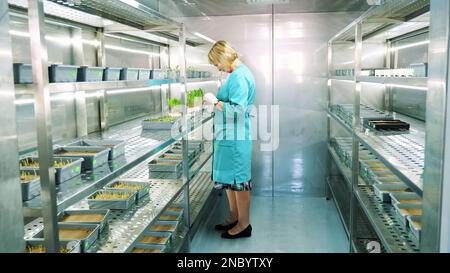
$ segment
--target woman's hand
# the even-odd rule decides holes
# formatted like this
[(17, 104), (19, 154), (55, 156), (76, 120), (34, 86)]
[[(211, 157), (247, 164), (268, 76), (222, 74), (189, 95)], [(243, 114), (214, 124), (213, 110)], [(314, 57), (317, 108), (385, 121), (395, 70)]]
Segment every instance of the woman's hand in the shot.
[(204, 101), (205, 101), (211, 104), (216, 105), (218, 102), (218, 100), (215, 95), (211, 93), (206, 93), (204, 97)]

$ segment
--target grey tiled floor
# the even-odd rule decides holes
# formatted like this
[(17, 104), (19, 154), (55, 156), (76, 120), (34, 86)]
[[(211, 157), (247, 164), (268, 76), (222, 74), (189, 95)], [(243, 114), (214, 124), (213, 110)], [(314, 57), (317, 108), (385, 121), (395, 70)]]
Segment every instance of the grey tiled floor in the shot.
[(285, 253), (346, 253), (349, 249), (349, 243), (333, 200), (328, 201), (323, 198), (294, 197), (290, 196), (282, 197), (273, 197), (252, 196), (251, 205), (251, 223), (253, 228), (252, 237), (232, 240), (221, 239), (219, 231), (214, 231), (214, 225), (223, 221), (227, 212), (227, 202), (224, 194), (218, 205), (202, 223), (191, 244), (191, 253), (235, 253), (239, 252), (252, 253), (273, 253), (278, 252)]

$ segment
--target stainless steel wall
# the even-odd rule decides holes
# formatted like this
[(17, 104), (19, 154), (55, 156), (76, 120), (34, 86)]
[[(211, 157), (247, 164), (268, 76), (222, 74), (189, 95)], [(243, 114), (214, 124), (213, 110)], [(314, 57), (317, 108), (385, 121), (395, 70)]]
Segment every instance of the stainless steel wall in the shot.
[[(282, 14), (270, 15), (214, 16), (206, 20), (202, 18), (181, 18), (188, 26), (216, 40), (224, 39), (230, 42), (240, 54), (243, 62), (247, 64), (255, 75), (257, 88), (255, 105), (280, 105), (280, 145), (274, 153), (260, 151), (261, 140), (254, 142), (252, 173), (256, 195), (271, 195), (274, 189), (276, 195), (291, 194), (310, 196), (323, 196), (325, 181), (325, 160), (328, 155), (326, 149), (326, 131), (327, 43), (328, 39), (340, 29), (357, 17), (359, 13), (319, 13), (315, 14)], [(272, 47), (272, 36), (274, 36), (274, 47)]]

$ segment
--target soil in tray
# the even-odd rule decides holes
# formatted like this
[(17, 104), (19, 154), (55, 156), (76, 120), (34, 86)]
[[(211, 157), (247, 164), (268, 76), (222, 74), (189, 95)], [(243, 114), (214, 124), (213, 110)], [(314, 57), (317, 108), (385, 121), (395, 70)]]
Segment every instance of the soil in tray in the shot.
[(387, 168), (383, 167), (371, 167), (370, 170), (375, 171), (384, 171), (389, 170)]
[(171, 231), (175, 229), (175, 226), (173, 225), (153, 225), (150, 229), (154, 231)]
[(165, 244), (167, 242), (168, 238), (166, 237), (161, 237), (153, 236), (147, 235), (149, 236), (144, 236), (140, 242), (141, 243), (150, 243), (161, 244)]
[(415, 229), (420, 230), (422, 229), (422, 222), (414, 221), (412, 221), (413, 225), (414, 225)]
[(169, 159), (176, 159), (180, 160), (182, 159), (182, 155), (164, 155), (160, 158)]
[(401, 213), (406, 215), (421, 216), (422, 214), (422, 209), (400, 209), (400, 211)]
[(393, 177), (397, 175), (393, 174), (378, 174), (375, 176), (380, 177)]
[(371, 166), (377, 166), (375, 167), (381, 166), (379, 167), (384, 166), (384, 163), (380, 162), (379, 162), (365, 162), (366, 165)]
[(397, 200), (401, 203), (422, 203), (422, 201), (420, 200), (409, 199), (405, 199), (403, 200)]
[(183, 208), (179, 207), (170, 207), (165, 210), (170, 211), (172, 211), (179, 212), (183, 210)]
[(148, 249), (138, 248), (134, 248), (132, 251), (132, 253), (161, 253), (161, 250), (159, 249)]
[(83, 228), (77, 229), (62, 229), (62, 227), (59, 231), (59, 236), (60, 240), (81, 240), (85, 239), (92, 233), (92, 229)]
[(101, 214), (75, 214), (71, 215), (65, 215), (62, 220), (62, 222), (100, 222), (104, 219), (105, 215)]
[(178, 216), (176, 215), (168, 215), (164, 214), (160, 216), (159, 219), (162, 220), (177, 220)]
[(119, 182), (112, 185), (111, 188), (120, 189), (138, 190), (142, 190), (146, 187), (143, 185), (134, 184)]
[[(42, 245), (38, 245), (36, 246), (28, 246), (27, 249), (27, 253), (46, 253), (46, 248)], [(60, 249), (60, 253), (67, 253), (70, 251), (66, 248), (62, 247)]]

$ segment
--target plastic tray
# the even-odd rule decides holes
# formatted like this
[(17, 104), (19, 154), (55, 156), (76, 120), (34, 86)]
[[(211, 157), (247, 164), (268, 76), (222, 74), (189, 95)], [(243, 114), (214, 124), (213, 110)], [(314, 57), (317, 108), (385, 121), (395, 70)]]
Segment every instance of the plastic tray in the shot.
[(119, 81), (120, 79), (121, 72), (122, 68), (118, 68), (106, 67), (104, 71), (104, 75), (103, 80), (106, 81)]
[(14, 63), (13, 65), (14, 83), (17, 84), (30, 84), (33, 82), (32, 71), (32, 64)]
[(39, 176), (37, 179), (31, 180), (27, 182), (19, 182), (21, 183), (22, 195), (22, 200), (24, 201), (28, 201), (40, 195), (41, 186), (40, 185), (40, 181)]
[[(137, 193), (136, 191), (122, 190), (118, 190), (104, 189), (95, 192), (87, 198), (88, 204), (90, 209), (101, 209), (122, 210), (126, 210), (130, 208), (136, 201), (136, 197)], [(131, 193), (131, 195), (126, 199), (122, 199), (100, 200), (96, 200), (92, 199), (98, 192), (108, 192), (115, 193), (119, 192), (126, 193)]]
[(150, 78), (151, 70), (149, 69), (139, 69), (138, 78), (138, 80), (149, 80)]
[(148, 163), (149, 169), (150, 171), (165, 172), (181, 172), (182, 170), (182, 161), (173, 160), (155, 159)]
[[(58, 223), (58, 226), (59, 230), (64, 229), (73, 229), (88, 228), (92, 230), (92, 232), (85, 238), (81, 240), (77, 239), (73, 239), (79, 241), (80, 241), (81, 248), (81, 252), (86, 252), (99, 237), (100, 231), (99, 233), (100, 227), (101, 226), (94, 224), (78, 224), (62, 223)], [(36, 234), (33, 238), (33, 239), (40, 238), (40, 239), (44, 238), (44, 233), (42, 229), (41, 231)], [(68, 239), (71, 241), (73, 240)]]
[(103, 147), (108, 148), (110, 149), (108, 159), (112, 160), (124, 154), (125, 154), (125, 149), (126, 143), (125, 141), (115, 140), (97, 140), (85, 139), (73, 143), (68, 146), (86, 146)]
[[(174, 232), (177, 230), (179, 223), (179, 221), (164, 221), (157, 220), (155, 223), (148, 228), (148, 231), (157, 231), (170, 232)], [(164, 227), (161, 229), (160, 231), (160, 227)]]
[(396, 213), (396, 217), (403, 223), (406, 228), (408, 224), (407, 221), (407, 217), (411, 215), (412, 216), (416, 216), (407, 213), (403, 211), (400, 210), (405, 209), (422, 209), (422, 204), (414, 203), (396, 203), (398, 204), (394, 204), (394, 206)]
[(183, 211), (174, 211), (166, 210), (162, 212), (158, 219), (160, 221), (180, 221), (183, 215)]
[(121, 71), (120, 76), (120, 80), (131, 81), (138, 81), (139, 69), (133, 68), (123, 68)]
[[(82, 164), (82, 171), (88, 170), (92, 170), (108, 162), (110, 148), (100, 147), (88, 146), (90, 147), (84, 146), (67, 146), (59, 148), (54, 150), (54, 154), (59, 157), (78, 158), (83, 158), (84, 160)], [(68, 155), (62, 154), (65, 152), (78, 152), (82, 153), (84, 152), (95, 153), (93, 154), (80, 154)]]
[(77, 81), (80, 82), (99, 82), (103, 81), (105, 68), (101, 67), (91, 67), (83, 66), (78, 69), (78, 76)]
[(79, 66), (65, 65), (51, 65), (49, 68), (49, 82), (52, 83), (73, 82), (77, 82), (78, 74), (78, 70)]
[(378, 185), (376, 184), (373, 186), (376, 197), (377, 196), (384, 202), (388, 203), (391, 202), (390, 193), (397, 192), (405, 192), (408, 188), (405, 184), (401, 183), (398, 183), (394, 184), (382, 184)]
[[(73, 158), (57, 157), (53, 157), (54, 161), (61, 162), (70, 162), (65, 167), (59, 168), (55, 167), (55, 183), (60, 184), (69, 180), (81, 174), (82, 164), (84, 160), (83, 158)], [(20, 168), (21, 170), (32, 171), (38, 171), (40, 168), (30, 167), (25, 167), (21, 165)], [(35, 157), (27, 157), (20, 160), (21, 162), (24, 160), (30, 160), (39, 162), (39, 158)]]
[[(94, 224), (99, 225), (99, 231), (100, 233), (104, 229), (108, 222), (108, 219), (110, 215), (110, 210), (106, 209), (94, 209), (90, 210), (69, 210), (62, 212), (58, 215), (58, 222), (63, 223), (79, 224), (77, 223), (85, 224)], [(90, 214), (100, 214), (104, 215), (103, 219), (100, 221), (87, 222), (79, 221), (75, 221), (71, 222), (67, 221), (63, 222), (63, 218), (67, 215), (88, 215)]]
[[(81, 242), (78, 240), (75, 240), (71, 241), (60, 241), (60, 245), (68, 250), (68, 253), (81, 253)], [(29, 246), (44, 246), (45, 244), (45, 240), (43, 239), (32, 239), (30, 240), (26, 240), (26, 243), (27, 251)], [(28, 250), (27, 253), (29, 253)]]
[(144, 186), (144, 188), (140, 190), (132, 190), (138, 193), (136, 197), (138, 200), (149, 194), (149, 192), (150, 184), (147, 182), (129, 181), (121, 179), (108, 183), (105, 187), (105, 189), (109, 189), (118, 190), (117, 188), (113, 188), (114, 185), (118, 183), (121, 183), (135, 185)]

